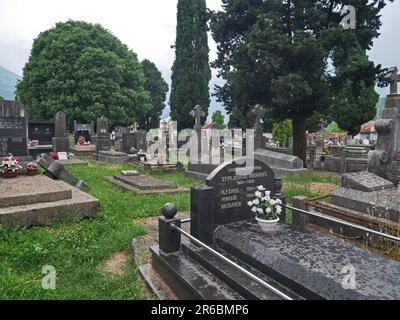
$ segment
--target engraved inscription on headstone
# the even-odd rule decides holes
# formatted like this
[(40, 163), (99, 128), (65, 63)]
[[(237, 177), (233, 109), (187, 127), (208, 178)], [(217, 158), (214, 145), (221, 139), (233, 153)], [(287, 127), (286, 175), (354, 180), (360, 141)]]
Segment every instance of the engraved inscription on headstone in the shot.
[[(254, 218), (254, 214), (247, 202), (254, 200), (256, 191), (258, 186), (263, 186), (270, 191), (273, 197), (278, 198), (285, 202), (284, 196), (281, 192), (281, 179), (275, 177), (273, 170), (263, 161), (255, 159), (252, 167), (246, 166), (246, 162), (244, 158), (222, 164), (209, 175), (206, 180), (206, 185), (191, 188), (191, 234), (198, 238), (205, 243), (211, 243), (215, 229), (221, 225)], [(252, 159), (248, 159), (247, 159), (250, 164)], [(281, 220), (284, 221), (284, 213)]]
[(28, 121), (24, 106), (16, 101), (10, 101), (4, 100), (0, 102), (0, 156), (7, 156), (10, 152), (16, 156), (27, 156), (28, 154), (27, 140), (28, 132)]
[(229, 223), (229, 221), (236, 221), (241, 218), (246, 219), (254, 216), (246, 202), (254, 199), (254, 194), (258, 186), (262, 185), (273, 193), (275, 177), (274, 173), (270, 167), (263, 162), (254, 159), (254, 167), (245, 167), (246, 163), (240, 164), (233, 162), (221, 166), (214, 170), (206, 180), (206, 185), (214, 188), (215, 193), (216, 213), (216, 223)]

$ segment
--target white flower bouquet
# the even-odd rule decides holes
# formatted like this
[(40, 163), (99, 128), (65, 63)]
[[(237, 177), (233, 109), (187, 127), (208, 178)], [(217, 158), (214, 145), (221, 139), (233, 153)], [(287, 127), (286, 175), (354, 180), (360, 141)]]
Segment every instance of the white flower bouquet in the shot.
[(267, 220), (278, 220), (282, 212), (282, 201), (279, 199), (271, 199), (271, 191), (266, 190), (263, 186), (258, 186), (256, 191), (254, 200), (248, 202), (248, 205), (253, 209), (251, 209), (255, 214), (258, 219)]
[(22, 169), (22, 168), (19, 164), (19, 163), (18, 159), (11, 154), (8, 155), (10, 156), (2, 158), (0, 165), (1, 174), (2, 173), (4, 174), (9, 173), (15, 173)]

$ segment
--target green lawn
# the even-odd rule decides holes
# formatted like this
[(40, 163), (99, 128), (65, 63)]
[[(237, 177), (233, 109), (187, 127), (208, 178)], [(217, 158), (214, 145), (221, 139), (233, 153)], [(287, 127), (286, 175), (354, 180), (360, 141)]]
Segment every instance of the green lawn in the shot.
[[(159, 215), (160, 209), (165, 202), (174, 202), (181, 211), (189, 211), (189, 192), (176, 195), (137, 195), (125, 192), (103, 179), (124, 169), (135, 169), (128, 165), (109, 165), (90, 162), (89, 166), (75, 166), (68, 168), (87, 183), (91, 189), (90, 193), (101, 201), (101, 211), (95, 219), (85, 220), (79, 223), (64, 223), (48, 227), (14, 230), (4, 230), (0, 228), (0, 299), (146, 299), (140, 288), (137, 269), (133, 261), (131, 246), (132, 239), (145, 233), (144, 229), (134, 221), (138, 218)], [(291, 186), (284, 189), (288, 196), (302, 195), (315, 196), (308, 189), (311, 183), (339, 183), (336, 176), (311, 173), (309, 176), (284, 178), (284, 182)], [(125, 252), (129, 254), (129, 261), (122, 276), (114, 277), (98, 269), (102, 262), (117, 252)], [(42, 275), (42, 267), (46, 265), (54, 266), (57, 272), (56, 290), (44, 290), (41, 285)], [(162, 179), (174, 181), (182, 186), (189, 187), (199, 184), (197, 180), (186, 178), (183, 173), (153, 174)]]

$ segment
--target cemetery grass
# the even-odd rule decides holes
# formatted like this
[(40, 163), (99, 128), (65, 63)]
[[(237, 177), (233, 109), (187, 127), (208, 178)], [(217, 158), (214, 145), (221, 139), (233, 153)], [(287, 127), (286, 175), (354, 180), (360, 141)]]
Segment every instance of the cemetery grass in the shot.
[[(101, 209), (97, 217), (76, 223), (62, 223), (48, 227), (37, 227), (28, 229), (6, 230), (0, 228), (0, 299), (151, 299), (144, 290), (134, 260), (131, 245), (132, 239), (147, 233), (137, 219), (158, 215), (163, 204), (167, 202), (174, 202), (182, 212), (189, 211), (190, 201), (189, 191), (177, 194), (141, 195), (123, 191), (103, 178), (128, 169), (138, 169), (131, 165), (119, 165), (101, 164), (89, 160), (89, 166), (70, 166), (69, 170), (89, 185), (91, 194), (101, 201)], [(297, 195), (318, 196), (308, 189), (311, 183), (327, 183), (338, 184), (339, 178), (334, 175), (325, 175), (311, 172), (308, 176), (300, 177), (284, 177), (284, 188), (290, 203), (290, 198)], [(128, 258), (123, 268), (123, 274), (118, 276), (108, 273), (101, 267), (105, 260), (122, 251)], [(186, 189), (202, 183), (201, 181), (185, 177), (181, 171), (172, 173), (152, 173), (151, 175), (163, 180), (173, 181)], [(43, 274), (41, 269), (47, 265), (53, 266), (57, 273), (56, 290), (43, 290), (42, 285)], [(288, 214), (289, 223), (291, 218)]]

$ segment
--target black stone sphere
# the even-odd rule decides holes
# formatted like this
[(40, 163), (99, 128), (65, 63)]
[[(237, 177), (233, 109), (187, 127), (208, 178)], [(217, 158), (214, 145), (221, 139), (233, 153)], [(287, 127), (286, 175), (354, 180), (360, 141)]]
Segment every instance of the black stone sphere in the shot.
[(177, 213), (177, 207), (175, 204), (171, 203), (167, 203), (162, 207), (161, 211), (164, 217), (168, 219), (173, 219)]

